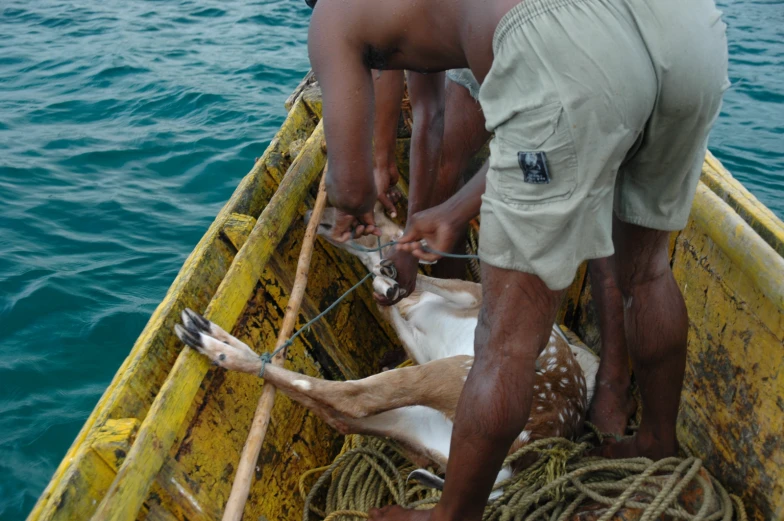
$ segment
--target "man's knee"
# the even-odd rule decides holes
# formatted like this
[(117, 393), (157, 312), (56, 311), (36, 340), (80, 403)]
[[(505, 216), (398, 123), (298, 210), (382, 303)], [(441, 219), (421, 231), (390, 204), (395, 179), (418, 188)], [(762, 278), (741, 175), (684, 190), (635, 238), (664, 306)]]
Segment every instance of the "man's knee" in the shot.
[(616, 219), (613, 229), (613, 238), (616, 251), (614, 264), (617, 285), (625, 299), (630, 297), (636, 288), (656, 282), (672, 276), (669, 255), (669, 232), (650, 229), (622, 222)]
[(540, 349), (546, 344), (559, 303), (561, 292), (550, 290), (539, 277), (531, 274), (496, 267), (482, 263), (483, 296), (482, 303), (475, 335), (475, 352), (477, 357), (485, 356), (506, 358), (510, 357), (535, 359)]

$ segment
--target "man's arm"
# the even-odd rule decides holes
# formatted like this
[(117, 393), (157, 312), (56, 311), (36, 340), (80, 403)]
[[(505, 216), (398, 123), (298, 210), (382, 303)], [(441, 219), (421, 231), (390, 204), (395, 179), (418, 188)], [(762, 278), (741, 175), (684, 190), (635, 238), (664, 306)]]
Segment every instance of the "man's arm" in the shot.
[[(439, 196), (435, 193), (441, 157), (444, 129), (444, 95), (445, 73), (423, 74), (408, 72), (408, 86), (412, 104), (413, 122), (410, 155), (410, 179), (408, 206), (408, 224), (416, 213), (429, 208), (437, 201)], [(394, 264), (397, 271), (396, 281), (404, 291), (400, 293), (400, 298), (410, 295), (415, 288), (418, 268), (418, 259), (405, 250), (397, 250), (389, 258)], [(383, 305), (393, 305), (397, 300), (390, 300), (382, 296), (375, 297)]]
[(481, 197), (485, 190), (487, 172), (490, 163), (486, 162), (473, 178), (459, 191), (444, 203), (411, 216), (405, 233), (399, 240), (398, 249), (409, 252), (418, 258), (430, 262), (438, 260), (441, 256), (423, 251), (419, 240), (424, 239), (431, 248), (444, 252), (449, 252), (461, 235), (460, 231), (475, 217), (479, 214), (481, 206)]
[[(327, 176), (327, 192), (332, 205), (359, 220), (359, 225), (366, 225), (372, 231), (374, 206), (377, 194), (373, 175), (371, 154), (374, 111), (373, 84), (370, 69), (364, 64), (361, 50), (356, 43), (349, 40), (345, 30), (348, 23), (340, 17), (350, 16), (345, 10), (329, 8), (320, 2), (314, 10), (309, 32), (308, 45), (311, 64), (321, 87), (323, 98), (323, 122), (328, 149), (330, 166)], [(344, 220), (333, 229), (337, 239), (347, 240), (350, 236), (351, 219)]]

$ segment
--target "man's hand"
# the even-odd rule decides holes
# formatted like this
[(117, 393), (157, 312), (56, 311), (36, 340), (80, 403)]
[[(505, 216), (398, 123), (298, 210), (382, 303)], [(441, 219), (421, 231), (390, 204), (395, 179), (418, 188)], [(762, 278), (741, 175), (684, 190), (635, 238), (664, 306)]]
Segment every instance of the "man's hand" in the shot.
[(396, 282), (402, 290), (397, 299), (391, 300), (380, 294), (374, 292), (374, 297), (379, 304), (386, 306), (394, 305), (403, 298), (412, 294), (416, 286), (417, 273), (418, 269), (418, 259), (409, 253), (397, 250), (385, 259), (391, 261), (397, 271)]
[(378, 193), (378, 201), (381, 202), (386, 212), (394, 219), (397, 215), (395, 204), (399, 198), (399, 194), (396, 191), (395, 187), (399, 178), (399, 174), (396, 164), (393, 162), (386, 167), (374, 166), (374, 177), (375, 183)]
[(356, 216), (339, 209), (336, 212), (335, 224), (331, 233), (331, 237), (338, 242), (345, 242), (355, 237), (372, 234), (380, 236), (381, 232), (375, 226), (373, 211)]
[(442, 256), (426, 252), (420, 242), (423, 238), (430, 248), (444, 252), (450, 252), (461, 236), (461, 226), (453, 220), (453, 213), (446, 211), (445, 204), (443, 204), (415, 214), (409, 218), (407, 229), (398, 241), (397, 249), (410, 253), (417, 258), (427, 262), (435, 262)]

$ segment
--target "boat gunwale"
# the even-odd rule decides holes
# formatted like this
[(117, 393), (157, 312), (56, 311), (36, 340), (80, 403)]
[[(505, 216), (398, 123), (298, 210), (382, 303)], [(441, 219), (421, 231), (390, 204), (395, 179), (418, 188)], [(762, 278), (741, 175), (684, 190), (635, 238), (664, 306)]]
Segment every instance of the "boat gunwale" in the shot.
[[(262, 157), (240, 183), (184, 263), (163, 299), (151, 316), (147, 324), (83, 426), (29, 515), (29, 520), (41, 518), (57, 505), (47, 507), (53, 498), (58, 485), (66, 479), (69, 470), (78, 469), (78, 451), (90, 449), (85, 444), (116, 407), (115, 401), (123, 394), (120, 389), (135, 377), (127, 371), (134, 361), (142, 357), (160, 332), (160, 328), (170, 313), (175, 312), (179, 294), (188, 289), (189, 280), (184, 280), (187, 276), (198, 277), (199, 264), (214, 241), (218, 239), (224, 226), (233, 213), (246, 213), (240, 210), (253, 195), (252, 191), (261, 189), (266, 165), (265, 161), (274, 145), (279, 145), (279, 139), (291, 117), (291, 111)], [(709, 238), (757, 284), (754, 275), (758, 269), (737, 260), (748, 254), (748, 244), (752, 244), (753, 254), (764, 267), (767, 261), (782, 262), (784, 246), (784, 223), (742, 186), (709, 151), (703, 166), (703, 175), (692, 212), (703, 212), (702, 224), (692, 217), (700, 232)], [(777, 272), (764, 273), (763, 279), (774, 281), (768, 288), (760, 287), (764, 294), (784, 310), (784, 270)], [(313, 116), (317, 109), (302, 94), (295, 101), (292, 111), (308, 110)], [(724, 214), (730, 224), (719, 227), (710, 218), (711, 213), (705, 213), (707, 209)], [(726, 236), (727, 241), (716, 240), (715, 234)], [(579, 293), (584, 290), (581, 282)], [(714, 235), (710, 233), (712, 224)]]
[[(180, 294), (192, 284), (196, 284), (202, 266), (214, 242), (220, 239), (224, 225), (234, 213), (247, 214), (253, 195), (262, 190), (268, 163), (274, 155), (285, 151), (299, 129), (303, 119), (315, 117), (311, 108), (301, 97), (294, 105), (262, 155), (238, 185), (184, 262), (162, 300), (153, 312), (139, 336), (66, 452), (27, 518), (28, 521), (51, 518), (54, 512), (60, 509), (63, 497), (67, 490), (70, 475), (77, 471), (83, 457), (88, 450), (90, 437), (109, 419), (113, 419), (111, 414), (116, 408), (116, 403), (136, 374), (129, 370), (137, 362), (144, 359), (161, 332), (165, 323), (172, 313), (176, 313)], [(161, 390), (159, 386), (155, 394)]]

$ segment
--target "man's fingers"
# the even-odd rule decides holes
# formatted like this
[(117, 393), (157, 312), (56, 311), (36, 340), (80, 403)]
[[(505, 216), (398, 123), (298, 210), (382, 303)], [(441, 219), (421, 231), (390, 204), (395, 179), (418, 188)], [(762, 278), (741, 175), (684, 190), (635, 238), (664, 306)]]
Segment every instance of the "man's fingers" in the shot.
[(380, 237), (382, 234), (380, 229), (373, 225), (368, 225), (365, 230), (365, 234), (368, 235), (372, 234)]
[(345, 242), (351, 238), (351, 230), (356, 221), (355, 217), (342, 211), (338, 211), (335, 220), (334, 226), (331, 232), (331, 237), (338, 242)]
[(372, 211), (371, 211), (361, 216), (361, 220), (364, 224), (364, 235), (368, 235), (371, 234), (379, 236), (381, 235), (380, 229), (379, 231), (375, 225), (374, 215)]
[(411, 253), (419, 248), (419, 242), (412, 242), (402, 243), (402, 237), (396, 245), (396, 249), (402, 251), (406, 252)]
[(351, 232), (344, 232), (344, 233), (337, 235), (332, 234), (333, 239), (337, 241), (342, 243), (346, 242), (350, 240), (352, 236)]
[(418, 249), (411, 250), (411, 254), (417, 258), (423, 261), (432, 263), (437, 261), (442, 258), (440, 255), (429, 253), (421, 249), (417, 248)]
[(387, 213), (393, 218), (397, 217), (396, 207), (395, 206), (386, 193), (382, 193), (378, 195), (378, 200), (382, 205)]
[[(398, 246), (407, 246), (414, 243), (422, 238), (418, 232), (415, 225), (410, 225), (408, 229), (404, 231), (403, 235), (398, 239)], [(407, 252), (412, 250), (406, 249)]]

